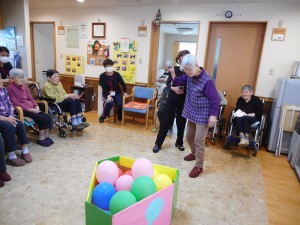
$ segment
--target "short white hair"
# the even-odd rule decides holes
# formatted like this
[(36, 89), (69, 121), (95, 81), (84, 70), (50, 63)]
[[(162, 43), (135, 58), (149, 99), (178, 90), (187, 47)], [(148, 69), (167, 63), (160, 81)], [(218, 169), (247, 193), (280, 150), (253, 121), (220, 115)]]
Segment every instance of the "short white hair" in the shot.
[(195, 56), (191, 54), (188, 54), (184, 56), (182, 60), (181, 65), (182, 67), (186, 67), (188, 66), (194, 68), (196, 64), (197, 66), (197, 63), (198, 65), (197, 60)]
[(9, 78), (13, 79), (18, 76), (23, 76), (24, 78), (24, 71), (22, 69), (14, 68), (10, 70), (9, 73)]

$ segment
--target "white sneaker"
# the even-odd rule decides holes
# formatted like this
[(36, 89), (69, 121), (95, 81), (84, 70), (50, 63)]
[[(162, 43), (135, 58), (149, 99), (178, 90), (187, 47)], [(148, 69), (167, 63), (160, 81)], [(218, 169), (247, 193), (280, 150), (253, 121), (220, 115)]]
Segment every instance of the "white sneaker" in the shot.
[(249, 145), (249, 142), (245, 139), (241, 139), (238, 145), (240, 146), (238, 147), (245, 147)]

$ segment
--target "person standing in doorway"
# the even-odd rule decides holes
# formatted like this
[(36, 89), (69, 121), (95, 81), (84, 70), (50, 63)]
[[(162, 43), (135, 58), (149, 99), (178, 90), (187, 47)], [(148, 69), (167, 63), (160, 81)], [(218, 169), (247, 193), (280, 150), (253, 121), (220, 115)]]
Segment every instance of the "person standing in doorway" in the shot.
[(195, 165), (188, 175), (192, 178), (199, 176), (203, 172), (205, 149), (205, 141), (207, 133), (209, 127), (213, 127), (217, 119), (220, 103), (220, 99), (212, 77), (203, 68), (198, 65), (195, 55), (188, 54), (183, 57), (181, 64), (185, 72), (188, 77), (187, 82), (187, 92), (182, 116), (188, 119), (186, 138), (191, 149), (191, 153), (183, 158), (186, 161), (196, 160)]

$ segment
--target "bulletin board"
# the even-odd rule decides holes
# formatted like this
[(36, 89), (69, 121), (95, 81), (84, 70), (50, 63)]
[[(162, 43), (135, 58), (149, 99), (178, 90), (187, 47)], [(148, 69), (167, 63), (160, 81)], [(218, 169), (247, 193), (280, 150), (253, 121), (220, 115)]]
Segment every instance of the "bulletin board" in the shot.
[(70, 75), (79, 74), (83, 74), (84, 72), (84, 61), (83, 56), (69, 55), (65, 55), (65, 68), (66, 74), (72, 74)]
[(109, 52), (109, 45), (101, 45), (100, 43), (98, 44), (88, 44), (87, 47), (87, 64), (94, 65), (103, 65), (103, 61), (106, 59), (108, 59), (110, 55)]
[(136, 73), (137, 55), (138, 45), (137, 41), (132, 40), (131, 42), (129, 39), (125, 38), (126, 39), (121, 39), (121, 41), (114, 42), (113, 45), (113, 52), (114, 70), (120, 73), (126, 83), (131, 84), (135, 84), (136, 80)]

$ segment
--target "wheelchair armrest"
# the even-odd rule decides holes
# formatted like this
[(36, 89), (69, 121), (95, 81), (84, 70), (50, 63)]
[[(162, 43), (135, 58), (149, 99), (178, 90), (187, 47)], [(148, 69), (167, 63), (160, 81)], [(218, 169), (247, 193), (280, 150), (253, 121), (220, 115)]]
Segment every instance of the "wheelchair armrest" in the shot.
[(44, 106), (45, 113), (49, 114), (48, 113), (48, 102), (44, 100), (37, 100), (35, 101), (39, 104), (43, 104)]
[(42, 100), (46, 101), (47, 102), (55, 102), (55, 99), (43, 96), (39, 96), (39, 99)]

